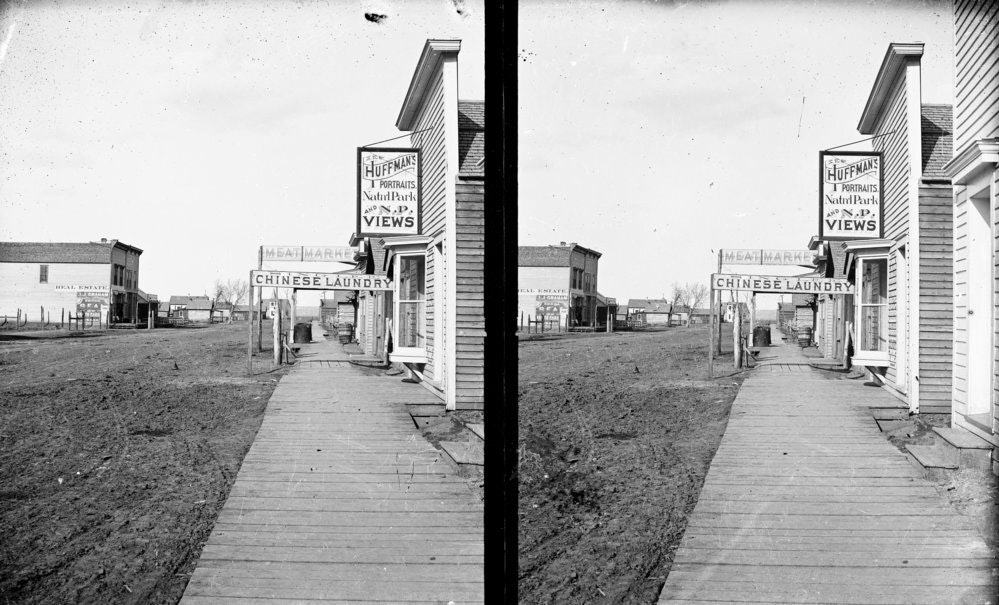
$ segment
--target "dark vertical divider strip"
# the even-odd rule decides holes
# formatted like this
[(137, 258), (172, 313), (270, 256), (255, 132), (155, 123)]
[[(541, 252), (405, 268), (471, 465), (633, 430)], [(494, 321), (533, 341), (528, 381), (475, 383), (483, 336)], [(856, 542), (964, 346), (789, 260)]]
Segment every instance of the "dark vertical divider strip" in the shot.
[(515, 331), (517, 259), (517, 1), (512, 1), (485, 2), (485, 235), (485, 294), (484, 307), (486, 331), (484, 380), (485, 468), (485, 600), (488, 605), (517, 602), (517, 506), (518, 496), (517, 457), (517, 339)]

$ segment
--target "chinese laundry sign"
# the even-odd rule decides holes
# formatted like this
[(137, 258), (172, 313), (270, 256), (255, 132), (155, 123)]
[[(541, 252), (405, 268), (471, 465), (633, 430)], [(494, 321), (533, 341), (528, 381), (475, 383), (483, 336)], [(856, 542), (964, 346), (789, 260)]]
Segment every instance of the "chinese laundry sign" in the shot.
[(883, 169), (882, 154), (870, 152), (824, 152), (820, 153), (820, 216), (819, 239), (850, 240), (882, 237), (883, 215), (882, 211)]
[(782, 276), (740, 275), (732, 274), (712, 274), (711, 283), (713, 290), (727, 290), (748, 291), (760, 293), (813, 293), (836, 294), (850, 294), (854, 292), (853, 285), (846, 280), (840, 279)]
[(288, 287), (297, 289), (330, 290), (392, 290), (392, 283), (387, 277), (374, 275), (342, 273), (320, 273), (255, 270), (251, 273), (251, 286), (258, 287)]
[(420, 233), (420, 151), (416, 149), (380, 148), (358, 148), (358, 218), (357, 233), (362, 236), (415, 235)]
[(722, 249), (722, 264), (780, 265), (800, 265), (813, 266), (817, 255), (816, 251), (806, 249), (790, 250), (744, 249)]
[(292, 261), (296, 262), (327, 261), (350, 263), (354, 262), (355, 249), (348, 246), (268, 246), (261, 246), (261, 257), (263, 261)]

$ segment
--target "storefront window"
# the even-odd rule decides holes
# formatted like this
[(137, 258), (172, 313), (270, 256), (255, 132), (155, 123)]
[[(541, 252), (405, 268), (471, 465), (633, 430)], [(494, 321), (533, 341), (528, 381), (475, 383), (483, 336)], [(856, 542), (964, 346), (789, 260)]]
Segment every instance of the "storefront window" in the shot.
[(861, 351), (867, 351), (888, 353), (888, 329), (887, 312), (888, 308), (887, 287), (887, 259), (861, 259), (859, 268), (860, 276), (860, 298), (859, 307), (860, 315), (859, 338)]
[(398, 334), (397, 347), (424, 349), (426, 342), (425, 268), (425, 257), (422, 255), (400, 256), (398, 262), (398, 304), (397, 308)]

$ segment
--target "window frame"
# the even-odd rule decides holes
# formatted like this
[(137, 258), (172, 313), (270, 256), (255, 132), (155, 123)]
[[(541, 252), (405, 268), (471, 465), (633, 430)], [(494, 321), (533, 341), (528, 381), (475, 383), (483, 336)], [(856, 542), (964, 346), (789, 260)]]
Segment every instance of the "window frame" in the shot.
[[(886, 368), (890, 366), (889, 350), (891, 345), (889, 327), (889, 313), (891, 298), (889, 294), (888, 275), (891, 240), (869, 240), (844, 243), (847, 253), (847, 275), (854, 285), (853, 304), (853, 323), (851, 334), (854, 352), (851, 360), (854, 365)], [(864, 330), (864, 321), (863, 308), (884, 307), (883, 320), (879, 332), (884, 335), (884, 351), (861, 348), (861, 336)], [(863, 273), (865, 264), (884, 261), (884, 282), (883, 303), (863, 303), (864, 292)]]
[[(427, 315), (429, 307), (433, 302), (430, 297), (427, 281), (431, 274), (427, 269), (428, 265), (427, 261), (428, 247), (432, 245), (431, 237), (423, 236), (402, 236), (383, 239), (383, 246), (387, 252), (386, 261), (386, 271), (392, 282), (392, 302), (391, 327), (392, 349), (388, 356), (389, 361), (407, 363), (424, 364), (428, 362), (429, 321)], [(400, 347), (399, 331), (401, 323), (399, 320), (400, 302), (412, 302), (412, 299), (402, 299), (400, 291), (401, 281), (398, 276), (401, 258), (419, 257), (423, 262), (422, 308), (423, 347)], [(442, 288), (445, 284), (436, 284), (434, 288)], [(435, 322), (442, 322), (444, 318), (435, 318)], [(444, 344), (436, 341), (436, 347)]]
[(39, 284), (48, 284), (49, 272), (49, 264), (39, 264)]

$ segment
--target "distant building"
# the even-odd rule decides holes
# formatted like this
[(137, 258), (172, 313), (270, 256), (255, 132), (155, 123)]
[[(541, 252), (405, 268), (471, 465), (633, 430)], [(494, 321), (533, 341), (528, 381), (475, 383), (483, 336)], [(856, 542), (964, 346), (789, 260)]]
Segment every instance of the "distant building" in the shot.
[(558, 245), (538, 246), (520, 246), (518, 250), (518, 325), (521, 317), (529, 318), (550, 317), (557, 318), (561, 325), (570, 327), (583, 326), (596, 327), (598, 299), (598, 262), (602, 254), (577, 244), (563, 242)]
[[(139, 260), (142, 250), (114, 239), (103, 239), (99, 242), (72, 243), (0, 242), (0, 315), (16, 316), (19, 308), (32, 322), (69, 315), (86, 317), (91, 323), (137, 323), (139, 319)], [(40, 317), (43, 309), (47, 317)]]
[(628, 313), (629, 319), (652, 326), (668, 326), (670, 323), (672, 311), (674, 305), (664, 299), (629, 299), (628, 304)]
[(210, 323), (213, 319), (214, 302), (206, 297), (196, 297), (189, 301), (186, 311), (186, 318), (190, 321)]
[(167, 306), (167, 317), (174, 319), (181, 319), (185, 320), (189, 318), (188, 310), (193, 301), (197, 301), (197, 306), (202, 307), (205, 302), (210, 302), (209, 297), (205, 295), (199, 296), (175, 296), (170, 297)]

